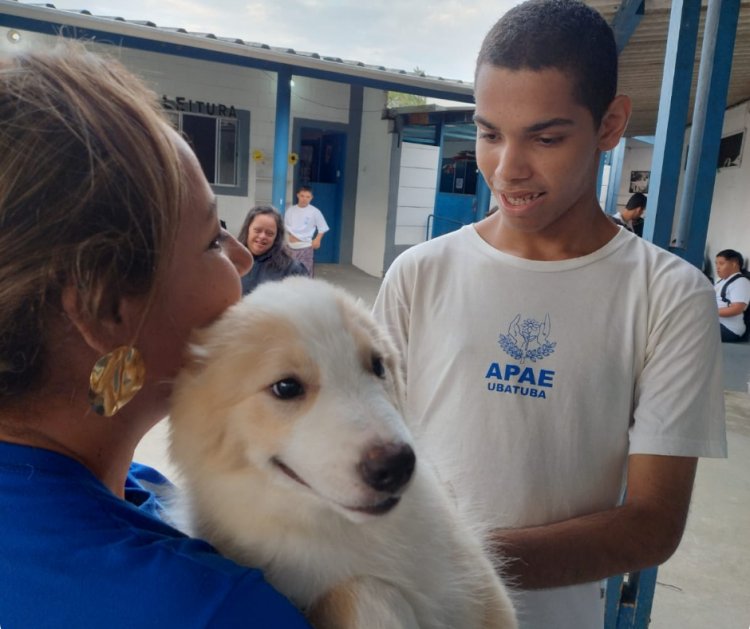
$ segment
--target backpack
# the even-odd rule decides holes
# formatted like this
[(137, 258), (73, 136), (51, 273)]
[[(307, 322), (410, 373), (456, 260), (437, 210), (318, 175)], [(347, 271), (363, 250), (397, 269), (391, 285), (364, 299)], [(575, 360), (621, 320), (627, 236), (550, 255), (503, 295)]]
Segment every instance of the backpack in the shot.
[[(728, 305), (732, 302), (726, 297), (726, 291), (730, 284), (740, 277), (744, 277), (749, 280), (748, 273), (744, 270), (737, 274), (736, 274), (724, 283), (720, 293), (720, 299)], [(743, 313), (743, 318), (745, 326), (745, 331), (741, 338), (742, 341), (746, 341), (750, 340), (750, 304), (748, 304)]]

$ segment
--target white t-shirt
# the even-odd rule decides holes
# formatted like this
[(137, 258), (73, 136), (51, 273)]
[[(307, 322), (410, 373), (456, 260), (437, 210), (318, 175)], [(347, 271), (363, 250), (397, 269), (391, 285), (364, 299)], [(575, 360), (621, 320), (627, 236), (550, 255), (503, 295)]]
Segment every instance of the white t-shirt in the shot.
[(621, 225), (630, 231), (634, 231), (632, 221), (626, 220), (619, 211), (613, 215), (612, 215), (615, 220), (617, 224)]
[(322, 214), (318, 208), (309, 204), (303, 208), (297, 205), (291, 206), (286, 210), (284, 217), (285, 229), (301, 242), (294, 242), (288, 244), (292, 249), (310, 247), (316, 232), (324, 233), (329, 231), (329, 227)]
[[(493, 527), (523, 527), (543, 524), (611, 508), (621, 500), (628, 454), (639, 453), (688, 456), (726, 456), (719, 330), (705, 324), (716, 317), (711, 287), (702, 274), (682, 260), (623, 229), (597, 252), (577, 259), (551, 262), (525, 260), (500, 252), (484, 241), (472, 225), (405, 251), (389, 269), (374, 307), (377, 318), (386, 323), (405, 359), (407, 383), (407, 414), (421, 450), (434, 462), (461, 507)], [(602, 583), (591, 583), (572, 587), (520, 593), (517, 601), (523, 629), (601, 629), (603, 621)]]
[[(740, 279), (735, 280), (727, 287), (726, 296), (730, 303), (745, 303), (746, 305), (750, 303), (750, 281), (745, 277), (740, 277)], [(743, 335), (745, 331), (745, 327), (743, 314), (742, 313), (729, 317), (720, 317), (719, 319), (721, 324), (728, 329), (739, 336)], [(737, 273), (723, 280), (718, 280), (714, 286), (716, 298), (716, 304), (719, 309), (730, 305), (721, 299), (721, 292), (723, 287), (727, 281), (740, 273)]]

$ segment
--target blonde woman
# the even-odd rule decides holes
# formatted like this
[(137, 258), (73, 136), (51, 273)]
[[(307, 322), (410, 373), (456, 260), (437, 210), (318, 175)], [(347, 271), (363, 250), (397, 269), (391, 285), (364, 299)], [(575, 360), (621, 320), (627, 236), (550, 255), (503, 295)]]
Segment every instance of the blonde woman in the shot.
[(185, 537), (162, 520), (158, 498), (150, 489), (166, 482), (155, 470), (131, 465), (134, 449), (146, 432), (166, 415), (172, 380), (180, 367), (183, 348), (192, 329), (210, 323), (240, 297), (240, 278), (251, 266), (250, 253), (219, 226), (214, 196), (191, 149), (164, 121), (153, 94), (119, 64), (103, 60), (69, 44), (55, 52), (27, 54), (0, 61), (0, 530), (2, 534), (0, 557), (0, 621), (3, 627), (161, 627), (308, 627), (298, 612), (253, 569), (240, 567), (217, 555), (206, 543)]

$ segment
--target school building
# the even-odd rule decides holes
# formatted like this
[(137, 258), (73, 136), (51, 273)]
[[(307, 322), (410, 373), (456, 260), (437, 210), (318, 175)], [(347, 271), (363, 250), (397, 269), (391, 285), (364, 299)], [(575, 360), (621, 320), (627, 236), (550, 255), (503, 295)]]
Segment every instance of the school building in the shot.
[[(53, 46), (60, 36), (84, 40), (90, 48), (117, 58), (152, 85), (175, 124), (191, 139), (204, 171), (217, 196), (220, 215), (235, 234), (250, 206), (268, 202), (281, 209), (293, 202), (296, 186), (309, 185), (332, 230), (315, 256), (318, 262), (349, 264), (380, 278), (395, 257), (408, 247), (483, 217), (492, 202), (490, 192), (477, 170), (474, 149), (472, 84), (308, 52), (159, 25), (11, 0), (0, 0), (0, 55)], [(600, 185), (602, 206), (611, 214), (626, 202), (632, 191), (647, 191), (649, 201), (644, 235), (700, 265), (704, 257), (730, 246), (750, 256), (750, 158), (743, 159), (750, 109), (750, 6), (738, 0), (666, 2), (590, 0), (613, 26), (621, 53), (620, 90), (634, 97), (634, 113), (625, 140), (602, 159)], [(387, 110), (387, 91), (404, 92), (455, 103)], [(464, 47), (472, 52), (480, 41)]]

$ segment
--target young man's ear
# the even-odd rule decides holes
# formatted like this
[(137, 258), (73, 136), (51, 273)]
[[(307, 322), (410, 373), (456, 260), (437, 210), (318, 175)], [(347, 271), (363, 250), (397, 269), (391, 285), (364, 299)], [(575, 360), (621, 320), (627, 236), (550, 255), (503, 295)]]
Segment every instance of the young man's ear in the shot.
[(602, 151), (606, 151), (610, 150), (616, 146), (623, 135), (628, 123), (632, 108), (631, 100), (628, 96), (622, 95), (618, 95), (613, 99), (604, 115), (598, 132), (599, 138), (598, 148)]

